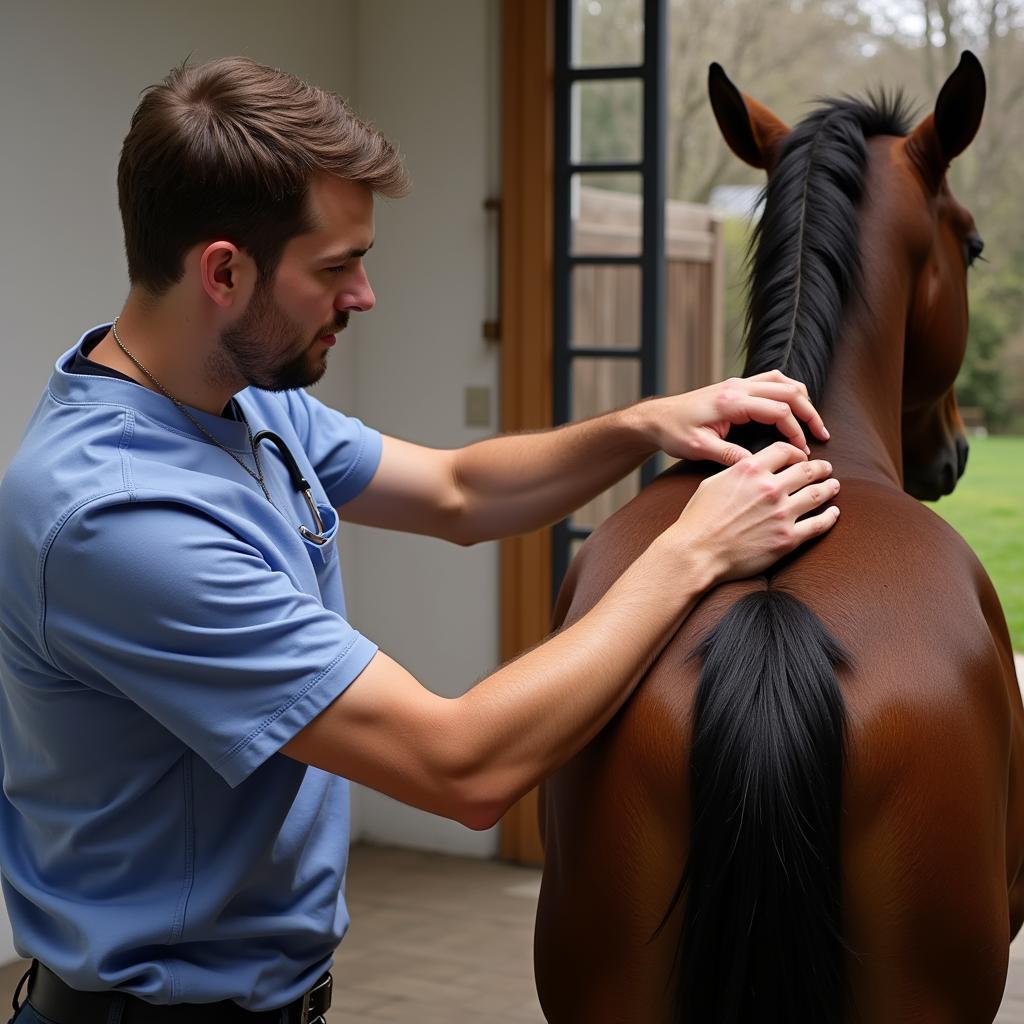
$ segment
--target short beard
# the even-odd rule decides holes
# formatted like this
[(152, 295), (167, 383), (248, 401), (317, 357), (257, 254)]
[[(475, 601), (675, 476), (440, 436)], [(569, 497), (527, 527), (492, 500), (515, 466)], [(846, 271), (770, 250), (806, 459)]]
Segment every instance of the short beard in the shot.
[[(327, 368), (326, 350), (321, 358), (314, 358), (310, 351), (317, 338), (326, 333), (344, 329), (348, 322), (348, 312), (337, 313), (333, 326), (319, 331), (315, 337), (305, 343), (301, 329), (282, 312), (273, 301), (269, 286), (259, 285), (240, 321), (221, 334), (220, 347), (210, 368), (214, 375), (221, 376), (231, 367), (233, 375), (240, 376), (247, 384), (267, 391), (278, 392), (311, 386), (322, 378)], [(282, 364), (278, 360), (281, 352), (298, 352)]]

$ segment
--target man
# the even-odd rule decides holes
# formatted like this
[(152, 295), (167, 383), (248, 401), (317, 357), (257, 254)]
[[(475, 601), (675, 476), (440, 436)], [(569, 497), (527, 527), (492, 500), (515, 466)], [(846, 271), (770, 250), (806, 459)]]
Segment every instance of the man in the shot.
[[(227, 59), (173, 73), (143, 96), (123, 147), (117, 178), (132, 290), (121, 313), (61, 356), (0, 491), (0, 537), (5, 565), (0, 613), (0, 868), (18, 950), (35, 960), (17, 1022), (316, 1020), (329, 1001), (328, 967), (348, 922), (342, 891), (348, 842), (347, 779), (481, 829), (591, 738), (611, 717), (706, 587), (755, 572), (836, 522), (834, 507), (809, 515), (839, 490), (827, 463), (807, 459), (800, 419), (823, 441), (828, 436), (802, 386), (776, 373), (648, 402), (556, 431), (492, 439), (455, 451), (437, 451), (389, 438), (322, 405), (301, 389), (321, 378), (335, 334), (375, 303), (362, 260), (373, 243), (373, 194), (401, 195), (406, 178), (393, 148), (333, 96), (249, 60)], [(558, 521), (659, 450), (733, 465), (711, 480), (587, 616), (454, 699), (440, 699), (347, 623), (334, 541), (339, 519), (474, 544)], [(724, 440), (730, 424), (753, 420), (776, 424), (787, 440), (752, 456)]]

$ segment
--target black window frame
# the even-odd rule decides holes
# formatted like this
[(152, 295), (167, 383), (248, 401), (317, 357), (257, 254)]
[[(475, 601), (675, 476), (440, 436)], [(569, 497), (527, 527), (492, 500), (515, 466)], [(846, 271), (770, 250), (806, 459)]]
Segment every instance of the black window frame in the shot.
[[(641, 398), (663, 393), (666, 280), (665, 243), (667, 59), (668, 0), (644, 0), (644, 39), (642, 64), (630, 65), (573, 67), (572, 61), (575, 0), (555, 0), (554, 110), (553, 341), (553, 421), (556, 426), (569, 422), (572, 405), (572, 362), (576, 357), (639, 360)], [(572, 254), (571, 249), (571, 184), (574, 173), (636, 173), (640, 175), (642, 202), (642, 234), (639, 255)], [(641, 278), (641, 342), (638, 350), (572, 347), (572, 274), (576, 265), (640, 266)], [(585, 162), (572, 160), (572, 89), (580, 81), (639, 80), (642, 84), (642, 158), (635, 162)], [(573, 525), (571, 516), (556, 524), (552, 532), (552, 605), (569, 565), (572, 541), (589, 537), (590, 529)], [(657, 473), (657, 461), (652, 457), (641, 467), (641, 487), (651, 482)]]

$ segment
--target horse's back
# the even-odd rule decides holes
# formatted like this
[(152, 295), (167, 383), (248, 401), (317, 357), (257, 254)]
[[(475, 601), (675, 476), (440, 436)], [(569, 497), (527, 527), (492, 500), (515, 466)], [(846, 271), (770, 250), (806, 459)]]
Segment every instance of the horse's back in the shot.
[[(689, 757), (693, 706), (701, 665), (691, 654), (737, 599), (757, 589), (780, 588), (806, 604), (845, 648), (850, 662), (838, 670), (849, 723), (843, 787), (843, 925), (856, 1010), (851, 1019), (886, 1021), (983, 1019), (977, 1007), (1001, 996), (1009, 934), (1007, 875), (1016, 876), (1024, 847), (1021, 835), (1007, 835), (1006, 820), (1024, 822), (1019, 788), (1011, 783), (1011, 729), (1020, 737), (1023, 716), (1004, 625), (993, 629), (992, 588), (967, 545), (933, 513), (893, 488), (844, 478), (841, 521), (834, 531), (762, 577), (720, 585), (702, 598), (610, 727), (548, 782), (541, 802), (546, 858), (537, 932), (537, 979), (545, 1009), (551, 1021), (668, 1021), (683, 905), (657, 930), (677, 888), (689, 847), (690, 811)], [(664, 475), (606, 523), (574, 564), (555, 613), (567, 624), (584, 614), (653, 538), (673, 521), (702, 478), (679, 471)]]

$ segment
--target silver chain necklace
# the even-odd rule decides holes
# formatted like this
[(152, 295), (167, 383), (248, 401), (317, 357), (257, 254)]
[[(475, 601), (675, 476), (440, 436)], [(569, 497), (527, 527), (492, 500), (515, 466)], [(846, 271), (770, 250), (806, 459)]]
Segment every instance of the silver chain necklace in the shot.
[(256, 473), (237, 455), (223, 444), (190, 413), (182, 402), (175, 398), (133, 354), (129, 352), (121, 340), (117, 330), (119, 316), (114, 319), (111, 329), (113, 336), (118, 346), (133, 363), (156, 387), (164, 395), (183, 413), (193, 425), (215, 445), (224, 451), (236, 462), (259, 484), (268, 502), (274, 504), (266, 484), (257, 448), (253, 441), (251, 430), (247, 421), (241, 411), (242, 421), (245, 426), (250, 449), (257, 468)]

